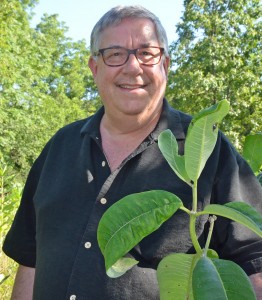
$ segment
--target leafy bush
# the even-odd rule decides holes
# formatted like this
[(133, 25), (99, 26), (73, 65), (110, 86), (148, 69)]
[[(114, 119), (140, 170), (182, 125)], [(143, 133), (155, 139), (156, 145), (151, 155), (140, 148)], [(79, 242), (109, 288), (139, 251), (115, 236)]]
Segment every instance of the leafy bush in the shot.
[[(21, 195), (22, 187), (16, 183), (15, 177), (13, 174), (9, 174), (8, 166), (2, 159), (0, 162), (0, 226), (0, 245), (2, 245), (7, 232), (12, 222), (18, 206)], [(1, 247), (0, 252), (0, 294), (3, 298), (1, 299), (10, 299), (16, 269), (17, 265), (14, 261), (6, 256), (3, 252)]]

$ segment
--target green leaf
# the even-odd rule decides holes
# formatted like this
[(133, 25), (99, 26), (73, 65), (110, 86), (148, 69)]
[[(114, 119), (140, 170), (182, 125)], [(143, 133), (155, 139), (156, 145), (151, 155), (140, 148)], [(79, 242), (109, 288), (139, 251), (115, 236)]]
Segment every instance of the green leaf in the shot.
[(113, 265), (106, 271), (107, 275), (112, 278), (116, 278), (121, 276), (129, 270), (138, 263), (138, 261), (134, 259), (130, 258), (126, 258), (125, 257), (121, 258)]
[(225, 99), (215, 105), (201, 112), (193, 119), (189, 127), (186, 139), (185, 146), (185, 168), (188, 175), (190, 179), (194, 182), (196, 182), (200, 175), (205, 165), (207, 160), (211, 154), (215, 146), (217, 138), (218, 130), (217, 125), (229, 111), (229, 104)]
[(185, 161), (184, 156), (179, 155), (178, 152), (178, 145), (175, 137), (171, 131), (171, 130), (167, 129), (160, 134), (158, 138), (158, 145), (161, 152), (164, 157), (165, 158), (172, 169), (180, 179), (184, 181), (190, 185), (190, 178), (189, 178), (185, 169)]
[(245, 272), (241, 269), (238, 265), (231, 261), (222, 260), (218, 259), (211, 259), (206, 257), (202, 257), (197, 263), (193, 272), (193, 276), (192, 283), (193, 290), (194, 300), (208, 300), (212, 299), (229, 300), (256, 300), (256, 297), (249, 279)]
[(207, 252), (207, 257), (212, 258), (219, 258), (219, 257), (216, 251), (212, 249), (208, 249)]
[(223, 117), (228, 113), (229, 107), (229, 103), (227, 100), (223, 100), (209, 107), (203, 109), (195, 115), (194, 114), (193, 122), (195, 122), (202, 118), (209, 116), (209, 115), (217, 112), (222, 109), (223, 109), (225, 114), (221, 114), (220, 119), (218, 117), (217, 122), (218, 122), (222, 121)]
[(204, 214), (212, 214), (222, 216), (228, 218), (237, 222), (245, 226), (257, 234), (261, 237), (262, 237), (262, 217), (260, 213), (258, 212), (251, 206), (246, 203), (242, 202), (232, 202), (228, 203), (224, 204), (226, 205), (221, 205), (215, 204), (207, 205), (202, 212), (197, 213), (197, 216)]
[(102, 253), (104, 255), (106, 268), (107, 271), (121, 258), (136, 245), (146, 236), (156, 230), (181, 207), (183, 206), (182, 201), (175, 195), (166, 191), (156, 190), (129, 195), (118, 201), (107, 210), (102, 217), (99, 224), (97, 233), (98, 243)]
[(243, 157), (246, 159), (253, 171), (255, 173), (259, 172), (262, 166), (262, 150), (261, 152), (262, 146), (262, 133), (258, 133), (256, 134), (247, 136), (245, 140), (244, 146), (243, 149)]
[(173, 253), (169, 255), (162, 259), (158, 266), (157, 271), (157, 276), (160, 292), (160, 300), (170, 300), (177, 299), (175, 300), (193, 299), (192, 290), (192, 284), (191, 280), (194, 267), (199, 257), (198, 255), (194, 254)]

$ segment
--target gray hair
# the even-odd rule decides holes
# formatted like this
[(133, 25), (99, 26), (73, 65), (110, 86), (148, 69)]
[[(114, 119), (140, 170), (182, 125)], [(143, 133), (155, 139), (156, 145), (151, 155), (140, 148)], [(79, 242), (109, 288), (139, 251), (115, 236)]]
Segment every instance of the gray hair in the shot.
[(168, 42), (166, 32), (160, 21), (158, 17), (144, 7), (137, 5), (133, 6), (117, 6), (113, 8), (103, 15), (94, 27), (91, 34), (90, 43), (90, 47), (91, 55), (94, 56), (99, 49), (99, 45), (101, 34), (105, 28), (110, 26), (117, 25), (124, 19), (129, 18), (145, 18), (151, 20), (155, 26), (156, 33), (160, 46), (164, 48), (165, 56), (169, 57), (168, 50)]

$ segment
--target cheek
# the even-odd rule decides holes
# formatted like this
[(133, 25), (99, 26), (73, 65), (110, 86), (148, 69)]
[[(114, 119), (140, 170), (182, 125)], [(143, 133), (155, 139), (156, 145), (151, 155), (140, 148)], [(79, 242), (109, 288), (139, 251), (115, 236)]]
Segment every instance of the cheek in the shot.
[(107, 80), (104, 74), (105, 74), (104, 71), (99, 71), (94, 78), (94, 81), (98, 88), (98, 89), (102, 88), (105, 83), (106, 79)]
[(155, 82), (160, 85), (166, 84), (167, 80), (167, 76), (165, 71), (162, 67), (162, 69), (159, 69), (158, 72), (155, 73)]
[(100, 68), (98, 73), (97, 71), (96, 78), (95, 76), (94, 80), (97, 85), (104, 86), (109, 86), (114, 81), (115, 75), (116, 77), (113, 67), (112, 70), (110, 69), (101, 68), (101, 70)]
[(104, 98), (111, 93), (112, 89), (112, 76), (106, 75), (105, 73), (101, 73), (97, 76), (96, 76), (95, 80), (94, 80), (97, 87), (99, 93), (102, 98)]

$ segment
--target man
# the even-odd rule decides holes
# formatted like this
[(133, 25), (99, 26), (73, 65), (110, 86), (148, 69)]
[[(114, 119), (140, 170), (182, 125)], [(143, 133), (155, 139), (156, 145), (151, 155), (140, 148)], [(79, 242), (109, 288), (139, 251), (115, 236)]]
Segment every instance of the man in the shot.
[[(145, 239), (128, 254), (141, 262), (117, 280), (106, 277), (103, 258), (97, 244), (96, 235), (98, 223), (107, 208), (127, 194), (153, 189), (163, 189), (174, 193), (181, 197), (185, 206), (191, 207), (191, 189), (175, 175), (162, 156), (157, 146), (157, 137), (162, 130), (170, 128), (175, 134), (182, 152), (186, 131), (191, 117), (172, 109), (164, 98), (169, 62), (167, 37), (164, 29), (156, 16), (142, 7), (127, 6), (114, 8), (104, 15), (94, 28), (91, 37), (91, 56), (89, 64), (104, 105), (94, 116), (67, 126), (59, 131), (48, 143), (30, 171), (19, 210), (4, 244), (4, 251), (20, 264), (15, 283), (12, 299), (36, 299), (85, 299), (96, 300), (159, 299), (155, 270), (160, 259), (171, 252), (193, 252), (188, 230), (188, 220), (184, 214), (177, 214), (168, 221), (157, 231)], [(211, 202), (220, 203), (242, 199), (261, 209), (262, 192), (256, 179), (247, 165), (223, 136), (219, 135), (217, 145), (207, 165), (199, 182), (199, 205), (203, 206)], [(253, 276), (256, 288), (261, 289), (260, 275), (262, 263), (262, 242), (249, 231), (228, 221), (220, 220), (215, 230), (213, 247), (222, 257), (232, 259), (241, 265), (249, 275)], [(204, 218), (198, 221), (197, 232), (202, 246), (206, 235), (205, 222)]]

